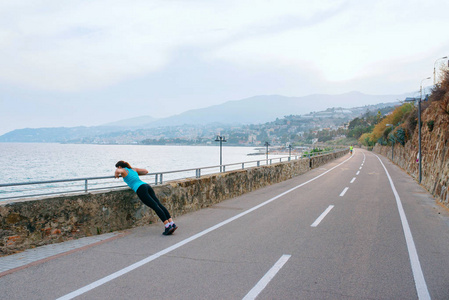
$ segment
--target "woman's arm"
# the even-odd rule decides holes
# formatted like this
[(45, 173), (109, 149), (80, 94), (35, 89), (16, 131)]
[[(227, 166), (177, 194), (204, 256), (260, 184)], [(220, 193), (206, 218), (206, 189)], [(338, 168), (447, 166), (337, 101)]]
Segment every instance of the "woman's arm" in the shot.
[(125, 169), (121, 168), (117, 168), (115, 171), (115, 178), (119, 178), (121, 175), (121, 177), (125, 177), (129, 174), (128, 173)]
[(133, 168), (133, 170), (135, 170), (138, 174), (139, 175), (144, 175), (148, 174), (148, 170), (141, 168)]

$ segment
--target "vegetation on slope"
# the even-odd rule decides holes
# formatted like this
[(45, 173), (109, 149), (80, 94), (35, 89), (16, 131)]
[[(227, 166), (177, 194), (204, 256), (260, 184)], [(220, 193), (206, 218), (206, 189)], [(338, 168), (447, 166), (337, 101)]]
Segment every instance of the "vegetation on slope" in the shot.
[[(360, 119), (356, 118), (350, 124), (356, 124), (353, 129), (357, 128), (356, 134), (362, 133), (357, 141), (362, 145), (371, 147), (378, 143), (382, 145), (391, 145), (391, 143), (398, 143), (404, 146), (406, 142), (412, 138), (418, 123), (418, 108), (411, 103), (405, 103), (395, 109), (392, 113), (378, 119), (377, 122), (371, 118)], [(438, 113), (449, 114), (449, 70), (443, 70), (443, 81), (436, 85), (432, 91), (428, 101), (421, 102), (421, 106), (422, 112), (433, 103), (437, 101), (439, 109)], [(425, 124), (420, 124), (427, 126), (432, 132), (434, 123), (433, 121), (429, 121)], [(350, 130), (347, 135), (350, 136), (351, 132)]]

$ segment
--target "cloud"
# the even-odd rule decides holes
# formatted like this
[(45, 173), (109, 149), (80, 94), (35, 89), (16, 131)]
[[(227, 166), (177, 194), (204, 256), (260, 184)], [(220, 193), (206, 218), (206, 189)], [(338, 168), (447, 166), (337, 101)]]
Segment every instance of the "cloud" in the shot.
[[(429, 1), (415, 5), (396, 0), (386, 1), (322, 1), (316, 2), (292, 0), (270, 1), (143, 1), (139, 0), (123, 2), (100, 0), (69, 2), (53, 1), (27, 2), (1, 4), (0, 53), (2, 60), (1, 80), (15, 84), (50, 90), (71, 91), (100, 88), (162, 70), (173, 58), (175, 52), (182, 47), (194, 47), (199, 49), (198, 57), (211, 60), (218, 59), (244, 67), (254, 67), (260, 64), (269, 65), (287, 65), (293, 68), (313, 69), (329, 81), (340, 81), (368, 75), (380, 69), (371, 66), (399, 59), (410, 58), (430, 50), (444, 37), (447, 21), (444, 13), (449, 5), (441, 1)], [(425, 37), (426, 42), (420, 42), (420, 37)]]
[[(433, 54), (438, 47), (447, 43), (445, 31), (448, 24), (447, 18), (444, 14), (433, 11), (436, 7), (432, 6), (425, 7), (409, 5), (405, 6), (403, 1), (361, 1), (359, 5), (344, 3), (336, 9), (332, 7), (328, 7), (329, 15), (305, 26), (290, 29), (279, 33), (257, 36), (226, 45), (211, 55), (217, 58), (225, 60), (247, 67), (256, 65), (279, 64), (311, 69), (322, 74), (324, 79), (333, 82), (344, 81), (357, 78), (377, 75), (390, 66), (392, 62), (402, 61), (405, 65), (426, 54)], [(430, 16), (424, 12), (432, 12), (431, 18), (422, 16)], [(438, 6), (438, 10), (445, 9)], [(446, 3), (442, 6), (448, 7)]]
[(72, 91), (100, 88), (149, 73), (159, 71), (171, 61), (173, 52), (180, 47), (193, 46), (197, 48), (213, 49), (236, 39), (244, 39), (270, 32), (284, 30), (293, 24), (296, 18), (306, 20), (310, 14), (323, 9), (321, 5), (301, 3), (297, 1), (219, 1), (210, 2), (206, 1), (137, 1), (115, 2), (101, 0), (94, 1), (62, 2), (58, 1), (22, 2), (18, 4), (2, 4), (0, 18), (4, 19), (0, 24), (0, 54), (3, 60), (0, 79), (9, 83), (47, 90)]
[(68, 4), (58, 10), (40, 12), (38, 7), (27, 8), (8, 30), (2, 30), (3, 34), (10, 37), (7, 43), (2, 43), (0, 50), (1, 56), (10, 58), (6, 62), (0, 75), (2, 79), (13, 83), (26, 85), (41, 89), (71, 91), (81, 89), (96, 88), (112, 84), (129, 77), (160, 69), (167, 62), (170, 45), (158, 43), (157, 47), (153, 47), (155, 40), (161, 40), (157, 33), (152, 36), (148, 36), (140, 29), (139, 18), (130, 18), (129, 13), (124, 15), (118, 7), (108, 7), (107, 3), (102, 2), (91, 4), (84, 2), (84, 6), (80, 5), (74, 8)]

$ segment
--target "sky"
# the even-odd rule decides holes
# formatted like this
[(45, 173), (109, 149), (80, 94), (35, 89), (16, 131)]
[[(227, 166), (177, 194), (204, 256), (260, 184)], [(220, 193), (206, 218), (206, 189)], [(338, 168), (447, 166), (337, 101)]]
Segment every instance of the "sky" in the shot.
[(448, 63), (442, 57), (449, 55), (449, 17), (449, 0), (416, 0), (316, 0), (235, 0), (85, 0), (71, 1), (49, 0), (19, 0), (0, 2), (0, 135), (15, 129), (46, 127), (94, 126), (123, 119), (147, 115), (157, 118), (167, 117), (186, 111), (259, 95), (279, 95), (297, 97), (315, 94), (340, 94), (353, 91), (376, 95), (400, 94), (418, 91), (422, 82), (424, 86), (433, 84), (433, 70)]

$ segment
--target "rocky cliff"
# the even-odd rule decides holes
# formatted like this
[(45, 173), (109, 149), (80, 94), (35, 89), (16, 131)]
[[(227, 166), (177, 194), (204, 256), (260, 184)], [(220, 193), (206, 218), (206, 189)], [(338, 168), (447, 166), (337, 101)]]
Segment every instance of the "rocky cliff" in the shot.
[[(449, 208), (449, 153), (448, 149), (449, 131), (449, 108), (445, 99), (431, 103), (422, 113), (422, 125), (421, 129), (422, 143), (422, 185), (440, 202), (444, 205)], [(417, 180), (419, 177), (419, 165), (417, 161), (418, 149), (418, 126), (416, 126), (413, 136), (404, 146), (397, 144), (394, 146), (393, 161)], [(392, 155), (392, 147), (376, 145), (373, 150), (391, 159)]]

